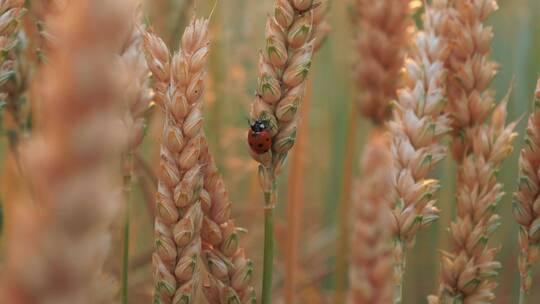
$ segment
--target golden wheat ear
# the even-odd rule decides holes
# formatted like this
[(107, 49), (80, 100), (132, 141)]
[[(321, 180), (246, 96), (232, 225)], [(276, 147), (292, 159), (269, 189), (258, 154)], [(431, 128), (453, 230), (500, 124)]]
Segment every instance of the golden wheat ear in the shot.
[(423, 17), (425, 29), (415, 34), (411, 53), (405, 62), (404, 88), (399, 90), (393, 119), (388, 123), (392, 138), (391, 149), (394, 161), (392, 194), (388, 202), (392, 209), (392, 235), (394, 240), (395, 272), (396, 287), (395, 285), (394, 303), (401, 303), (402, 283), (405, 266), (406, 251), (413, 245), (418, 231), (431, 225), (438, 217), (438, 210), (435, 196), (440, 186), (439, 181), (428, 177), (437, 164), (446, 156), (446, 148), (442, 141), (449, 130), (449, 120), (443, 112), (445, 105), (446, 71), (445, 64), (448, 54), (448, 43), (439, 33), (437, 26), (444, 22), (446, 5), (444, 1), (434, 1), (431, 5), (427, 5)]
[[(503, 160), (511, 154), (516, 135), (513, 131), (516, 123), (507, 124), (507, 98), (496, 106), (493, 90), (488, 89), (499, 65), (490, 59), (490, 49), (493, 36), (492, 28), (484, 25), (485, 20), (498, 9), (497, 0), (485, 0), (480, 6), (467, 1), (457, 0), (452, 2), (448, 9), (449, 18), (447, 23), (440, 27), (440, 32), (452, 42), (449, 58), (447, 62), (448, 72), (447, 90), (448, 104), (446, 111), (450, 117), (453, 137), (452, 146), (452, 154), (458, 165), (456, 189), (456, 217), (449, 226), (451, 249), (442, 253), (439, 291), (437, 295), (429, 297), (430, 303), (444, 303), (458, 301), (466, 303), (491, 302), (495, 299), (494, 289), (498, 285), (493, 279), (502, 265), (495, 259), (500, 247), (489, 244), (489, 239), (500, 224), (500, 217), (495, 213), (496, 207), (504, 194), (502, 184), (498, 182), (495, 174), (499, 169)], [(467, 48), (472, 43), (475, 48)]]
[(351, 285), (348, 303), (360, 304), (369, 303), (378, 304), (391, 303), (393, 298), (393, 254), (390, 229), (391, 215), (388, 211), (387, 201), (389, 194), (388, 190), (392, 185), (392, 154), (390, 150), (390, 137), (382, 131), (378, 130), (371, 133), (363, 155), (362, 165), (364, 177), (359, 181), (355, 189), (356, 199), (354, 214), (354, 227), (352, 235), (351, 258), (351, 268), (349, 275)]
[(358, 63), (355, 69), (355, 80), (360, 93), (357, 99), (358, 107), (363, 115), (376, 124), (383, 124), (392, 117), (390, 103), (396, 99), (396, 93), (401, 84), (402, 70), (406, 53), (409, 46), (414, 25), (411, 18), (412, 10), (410, 0), (389, 1), (385, 0), (376, 2), (361, 0), (355, 2), (354, 10), (357, 16), (355, 23), (358, 28), (355, 39), (358, 56)]
[(209, 49), (208, 19), (193, 19), (186, 28), (181, 40), (179, 52), (171, 56), (164, 42), (152, 32), (145, 33), (144, 48), (148, 65), (155, 78), (154, 89), (157, 102), (165, 113), (165, 119), (161, 141), (160, 164), (155, 223), (155, 251), (153, 259), (155, 286), (155, 300), (167, 303), (174, 302), (195, 303), (201, 277), (199, 262), (202, 249), (201, 232), (204, 215), (202, 209), (208, 199), (203, 190), (204, 181), (203, 166), (198, 162), (203, 148), (203, 125), (202, 108), (205, 72)]
[[(112, 0), (79, 0), (73, 2), (61, 13), (47, 20), (58, 41), (48, 54), (50, 64), (44, 65), (32, 88), (33, 96), (40, 96), (39, 108), (34, 110), (35, 118), (38, 122), (30, 140), (21, 150), (24, 171), (29, 181), (33, 196), (27, 200), (16, 201), (15, 214), (11, 217), (14, 229), (9, 232), (8, 261), (3, 276), (3, 286), (7, 290), (1, 303), (111, 303), (115, 295), (114, 284), (103, 276), (102, 269), (106, 259), (111, 239), (111, 224), (115, 219), (122, 204), (118, 192), (121, 177), (117, 174), (120, 167), (120, 155), (125, 143), (125, 131), (119, 124), (122, 95), (116, 76), (119, 71), (114, 64), (119, 38), (124, 34), (128, 27), (130, 1)], [(17, 1), (1, 1), (0, 5)]]
[(313, 0), (275, 0), (273, 14), (269, 15), (267, 19), (265, 36), (266, 44), (259, 57), (259, 73), (256, 96), (251, 106), (250, 121), (267, 121), (269, 126), (266, 128), (264, 136), (271, 137), (271, 145), (266, 149), (257, 151), (253, 149), (249, 151), (254, 160), (259, 163), (259, 180), (265, 199), (265, 251), (264, 260), (262, 303), (270, 303), (272, 297), (271, 293), (273, 250), (273, 209), (277, 203), (277, 187), (276, 178), (280, 173), (289, 152), (295, 144), (299, 117), (299, 108), (304, 97), (307, 78), (312, 66), (312, 58), (314, 53), (321, 45), (328, 32), (328, 25), (324, 20), (326, 6), (323, 1)]
[(204, 192), (208, 197), (208, 204), (203, 204), (203, 210), (205, 214), (201, 231), (203, 244), (203, 250), (202, 257), (209, 275), (203, 284), (203, 291), (206, 298), (210, 303), (256, 303), (255, 291), (252, 285), (253, 273), (253, 263), (246, 256), (244, 250), (240, 245), (240, 236), (243, 229), (237, 227), (231, 217), (231, 202), (224, 182), (218, 170), (214, 159), (209, 150), (208, 144), (205, 137), (200, 162), (204, 164)]

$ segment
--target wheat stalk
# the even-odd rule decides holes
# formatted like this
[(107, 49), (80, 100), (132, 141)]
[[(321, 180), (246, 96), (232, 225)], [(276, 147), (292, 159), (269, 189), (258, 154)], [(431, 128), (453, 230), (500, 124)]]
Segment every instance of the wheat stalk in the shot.
[[(451, 251), (442, 253), (439, 295), (429, 297), (430, 303), (489, 303), (494, 300), (496, 283), (490, 280), (496, 274), (501, 265), (494, 259), (499, 247), (489, 246), (488, 240), (499, 225), (499, 217), (495, 212), (495, 208), (503, 196), (502, 185), (497, 182), (495, 175), (501, 163), (512, 152), (512, 143), (516, 135), (513, 131), (515, 123), (506, 125), (506, 107), (508, 96), (494, 109), (494, 93), (487, 88), (496, 73), (497, 65), (489, 59), (491, 41), (493, 36), (492, 29), (481, 24), (498, 7), (495, 0), (487, 0), (475, 2), (455, 0), (449, 10), (451, 17), (444, 33), (452, 43), (449, 60), (448, 95), (449, 101), (447, 110), (451, 117), (454, 137), (452, 148), (453, 155), (459, 164), (457, 183), (457, 217), (450, 225)], [(491, 115), (491, 123), (486, 122)]]
[(311, 62), (314, 50), (321, 44), (325, 35), (324, 27), (319, 27), (325, 11), (324, 7), (319, 1), (307, 0), (276, 0), (273, 14), (268, 17), (266, 29), (266, 47), (260, 55), (257, 95), (252, 105), (250, 116), (252, 121), (260, 120), (266, 122), (273, 141), (272, 147), (267, 153), (261, 154), (251, 153), (252, 157), (260, 163), (259, 170), (259, 178), (265, 197), (265, 253), (263, 269), (263, 282), (262, 303), (271, 303), (271, 289), (273, 261), (273, 209), (277, 202), (276, 179), (289, 151), (295, 143), (296, 131), (298, 123), (298, 108), (304, 95), (307, 76), (311, 67)]
[(231, 203), (224, 183), (217, 169), (214, 159), (210, 153), (205, 139), (200, 159), (202, 164), (205, 164), (204, 170), (204, 188), (209, 197), (210, 204), (203, 206), (204, 216), (201, 233), (203, 242), (203, 251), (202, 256), (209, 274), (203, 285), (203, 291), (209, 303), (223, 304), (236, 303), (256, 303), (255, 293), (251, 283), (253, 275), (253, 263), (245, 257), (244, 249), (240, 247), (239, 240), (242, 229), (238, 228), (230, 217)]
[(401, 303), (401, 294), (403, 274), (405, 270), (406, 248), (412, 247), (417, 231), (428, 226), (439, 217), (434, 196), (439, 187), (438, 180), (427, 178), (428, 174), (445, 155), (445, 148), (441, 142), (448, 129), (449, 122), (447, 116), (441, 113), (445, 105), (445, 94), (446, 72), (444, 66), (448, 53), (446, 41), (436, 32), (437, 25), (445, 21), (444, 11), (446, 4), (444, 0), (437, 0), (427, 6), (424, 16), (424, 30), (415, 34), (413, 49), (405, 64), (405, 87), (398, 91), (398, 102), (389, 126), (392, 136), (392, 150), (394, 162), (393, 183), (393, 193), (389, 203), (393, 210), (392, 232), (395, 246), (395, 303)]
[(154, 88), (156, 102), (162, 106), (165, 112), (165, 119), (161, 147), (161, 163), (158, 187), (155, 227), (156, 248), (153, 258), (155, 282), (155, 301), (166, 303), (192, 303), (195, 299), (200, 277), (198, 262), (201, 252), (201, 229), (203, 221), (202, 206), (208, 204), (208, 198), (203, 189), (203, 166), (199, 161), (203, 147), (202, 112), (202, 95), (204, 88), (205, 66), (209, 50), (208, 19), (195, 19), (186, 27), (181, 43), (181, 50), (170, 59), (169, 51), (162, 40), (150, 32), (145, 35), (144, 46), (148, 65), (155, 78)]
[(540, 126), (540, 77), (538, 81), (535, 95), (534, 112), (530, 115), (527, 127), (526, 147), (521, 150), (519, 163), (520, 171), (520, 175), (518, 188), (513, 205), (513, 214), (520, 227), (518, 238), (520, 249), (520, 254), (518, 259), (518, 263), (521, 280), (520, 297), (520, 304), (525, 304), (531, 289), (532, 283), (532, 267), (538, 259), (540, 245), (540, 207), (538, 198), (540, 194)]
[(106, 259), (110, 238), (110, 226), (121, 204), (116, 189), (115, 171), (118, 167), (119, 156), (123, 141), (122, 128), (118, 128), (120, 91), (115, 78), (117, 70), (111, 68), (114, 54), (118, 47), (116, 43), (127, 26), (124, 22), (128, 3), (121, 1), (89, 0), (74, 1), (51, 24), (58, 38), (58, 46), (50, 51), (51, 64), (44, 67), (33, 90), (43, 99), (36, 114), (38, 127), (31, 140), (21, 149), (24, 168), (35, 192), (34, 202), (18, 201), (12, 218), (14, 227), (9, 237), (8, 260), (3, 278), (5, 303), (102, 303), (111, 301), (113, 287), (101, 275), (101, 267)]
[(393, 261), (390, 225), (390, 219), (386, 204), (389, 198), (388, 188), (392, 185), (391, 173), (392, 167), (392, 156), (389, 148), (391, 140), (380, 130), (374, 130), (370, 136), (364, 152), (362, 161), (364, 178), (359, 182), (356, 188), (356, 195), (354, 231), (352, 239), (351, 265), (350, 278), (351, 289), (349, 303), (360, 304), (380, 304), (391, 303), (392, 299)]

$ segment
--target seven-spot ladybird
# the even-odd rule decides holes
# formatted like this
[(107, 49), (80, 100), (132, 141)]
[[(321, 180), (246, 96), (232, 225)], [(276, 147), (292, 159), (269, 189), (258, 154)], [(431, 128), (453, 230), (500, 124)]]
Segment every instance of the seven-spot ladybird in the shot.
[(256, 120), (250, 127), (248, 134), (248, 143), (251, 149), (257, 154), (263, 154), (267, 152), (271, 148), (272, 144), (272, 140), (270, 132), (268, 131), (268, 127), (267, 123), (261, 120)]

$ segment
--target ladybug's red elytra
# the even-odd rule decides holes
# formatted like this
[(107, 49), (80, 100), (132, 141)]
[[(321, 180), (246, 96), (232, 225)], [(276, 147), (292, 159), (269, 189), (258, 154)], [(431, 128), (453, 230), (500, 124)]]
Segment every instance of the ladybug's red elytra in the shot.
[(272, 140), (271, 135), (269, 131), (267, 122), (260, 120), (256, 120), (250, 127), (248, 134), (248, 143), (253, 152), (257, 154), (263, 154), (270, 150), (272, 144)]

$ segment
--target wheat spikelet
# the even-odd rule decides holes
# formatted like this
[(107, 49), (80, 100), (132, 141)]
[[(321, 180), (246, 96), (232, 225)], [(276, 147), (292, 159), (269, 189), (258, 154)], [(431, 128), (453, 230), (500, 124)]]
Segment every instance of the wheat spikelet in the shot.
[(314, 51), (323, 39), (326, 27), (319, 27), (325, 11), (323, 6), (320, 2), (309, 0), (276, 0), (274, 12), (267, 20), (266, 33), (266, 46), (260, 57), (258, 86), (256, 98), (252, 104), (251, 115), (251, 121), (260, 120), (267, 122), (273, 139), (273, 146), (270, 152), (260, 155), (252, 153), (253, 158), (261, 164), (261, 182), (265, 192), (269, 192), (272, 183), (269, 179), (278, 172), (289, 151), (294, 145), (298, 120), (298, 109), (304, 94), (307, 76), (311, 67), (311, 61)]
[[(491, 28), (483, 26), (482, 22), (498, 8), (495, 0), (486, 0), (474, 2), (454, 0), (449, 11), (451, 17), (445, 32), (451, 44), (452, 54), (449, 58), (448, 96), (449, 101), (447, 110), (451, 117), (454, 137), (452, 149), (454, 157), (459, 164), (457, 182), (457, 217), (450, 225), (451, 252), (443, 252), (441, 265), (440, 284), (438, 295), (429, 297), (430, 303), (444, 303), (455, 301), (466, 303), (490, 303), (495, 297), (493, 291), (497, 284), (489, 279), (497, 274), (500, 264), (494, 258), (500, 248), (489, 246), (488, 241), (491, 235), (499, 225), (499, 217), (495, 212), (495, 208), (503, 196), (502, 185), (497, 182), (495, 175), (501, 163), (512, 152), (512, 143), (516, 135), (513, 131), (515, 124), (506, 125), (506, 106), (508, 97), (494, 109), (494, 93), (487, 88), (496, 73), (497, 65), (489, 59), (490, 47), (493, 34)], [(491, 123), (486, 122), (491, 115)]]
[(207, 195), (203, 189), (203, 171), (199, 159), (203, 146), (202, 115), (201, 111), (204, 86), (205, 66), (209, 49), (208, 20), (197, 19), (192, 21), (185, 30), (181, 43), (181, 50), (170, 59), (169, 52), (161, 39), (150, 33), (145, 34), (144, 47), (148, 65), (155, 78), (154, 90), (156, 95), (156, 100), (165, 110), (165, 120), (161, 146), (161, 171), (158, 187), (155, 227), (156, 248), (153, 258), (155, 282), (155, 300), (159, 303), (194, 303), (200, 278), (198, 262), (201, 251), (201, 230), (203, 219), (202, 206), (209, 204)]
[(425, 29), (416, 34), (413, 49), (405, 64), (405, 87), (398, 91), (398, 103), (389, 126), (392, 136), (392, 150), (394, 162), (393, 183), (393, 193), (389, 202), (393, 210), (392, 232), (395, 242), (396, 303), (401, 301), (401, 283), (405, 265), (405, 250), (413, 244), (417, 231), (429, 225), (439, 217), (434, 196), (439, 187), (439, 181), (426, 177), (437, 163), (444, 158), (445, 148), (440, 141), (449, 129), (447, 116), (441, 113), (445, 104), (445, 70), (444, 66), (448, 53), (446, 42), (435, 30), (436, 25), (444, 22), (445, 15), (441, 13), (445, 8), (445, 1), (436, 1), (426, 7), (424, 18)]
[(396, 98), (396, 94), (399, 84), (406, 51), (410, 40), (410, 34), (412, 30), (411, 7), (411, 0), (385, 1), (378, 1), (356, 0), (354, 9), (358, 17), (357, 22), (360, 29), (357, 33), (356, 42), (359, 62), (355, 70), (355, 79), (358, 87), (362, 89), (358, 99), (359, 108), (362, 114), (370, 119), (376, 124), (382, 124), (391, 117), (390, 104)]
[(388, 190), (391, 186), (392, 157), (389, 147), (390, 139), (379, 130), (375, 130), (370, 136), (363, 155), (363, 177), (356, 188), (357, 199), (354, 221), (354, 229), (352, 243), (350, 280), (351, 288), (349, 303), (360, 304), (382, 304), (391, 303), (392, 299), (393, 261), (389, 215), (387, 211)]
[(24, 201), (17, 202), (17, 208), (12, 217), (13, 228), (9, 238), (8, 261), (3, 279), (5, 290), (3, 302), (20, 304), (25, 303), (103, 303), (111, 300), (112, 292), (108, 281), (99, 275), (107, 254), (110, 238), (110, 226), (120, 206), (116, 183), (121, 178), (114, 174), (119, 164), (119, 156), (122, 145), (122, 128), (118, 128), (120, 91), (118, 85), (114, 80), (115, 70), (111, 68), (114, 53), (119, 48), (116, 44), (126, 26), (124, 22), (128, 3), (123, 1), (89, 0), (71, 1), (71, 5), (50, 24), (58, 38), (58, 45), (50, 55), (51, 64), (44, 68), (34, 89), (42, 98), (37, 116), (37, 129), (28, 145), (21, 148), (25, 172), (31, 182), (34, 195), (32, 203)]
[(20, 133), (24, 123), (24, 119), (19, 98), (21, 94), (21, 78), (20, 63), (17, 59), (16, 48), (19, 43), (18, 34), (22, 16), (25, 12), (23, 0), (2, 0), (0, 3), (0, 51), (2, 55), (0, 59), (0, 111), (5, 107), (5, 113), (4, 117), (0, 117), (0, 122), (5, 128), (11, 132), (10, 141), (11, 148), (15, 150), (19, 139), (18, 133)]
[(131, 153), (136, 150), (142, 142), (144, 135), (144, 127), (145, 121), (144, 116), (145, 112), (149, 107), (153, 96), (149, 86), (148, 76), (149, 72), (142, 49), (143, 37), (143, 29), (140, 23), (140, 16), (135, 16), (131, 26), (131, 29), (120, 52), (120, 62), (121, 68), (127, 70), (123, 74), (125, 83), (123, 86), (125, 89), (124, 96), (126, 111), (124, 117), (124, 123), (128, 132), (128, 141), (127, 150)]
[(535, 97), (534, 112), (530, 115), (527, 128), (526, 148), (521, 150), (519, 163), (520, 165), (520, 175), (518, 188), (513, 205), (513, 213), (516, 220), (520, 225), (518, 240), (519, 240), (520, 252), (518, 263), (521, 280), (521, 291), (527, 296), (530, 292), (532, 281), (531, 268), (538, 259), (539, 252), (540, 236), (539, 232), (540, 224), (540, 207), (538, 198), (540, 194), (540, 127), (540, 78), (538, 81)]
[(0, 84), (3, 84), (12, 77), (10, 73), (13, 73), (13, 49), (19, 41), (16, 36), (19, 28), (20, 20), (25, 11), (23, 7), (24, 3), (24, 0), (2, 0), (0, 3), (0, 52), (7, 54), (2, 56), (0, 60)]
[(315, 5), (319, 5), (318, 12), (319, 16), (314, 21), (313, 33), (312, 36), (313, 36), (314, 52), (318, 52), (320, 48), (324, 45), (331, 31), (331, 26), (327, 18), (328, 11), (330, 10), (330, 4), (327, 2), (321, 2), (319, 3), (315, 3)]
[(45, 21), (48, 17), (59, 13), (65, 9), (66, 1), (60, 0), (42, 0), (38, 1), (27, 1), (26, 7), (28, 8), (28, 12), (24, 19), (24, 32), (28, 39), (27, 54), (27, 58), (28, 58), (35, 62), (43, 62), (47, 51), (54, 42), (54, 38)]

